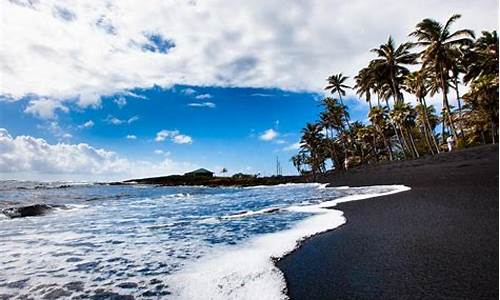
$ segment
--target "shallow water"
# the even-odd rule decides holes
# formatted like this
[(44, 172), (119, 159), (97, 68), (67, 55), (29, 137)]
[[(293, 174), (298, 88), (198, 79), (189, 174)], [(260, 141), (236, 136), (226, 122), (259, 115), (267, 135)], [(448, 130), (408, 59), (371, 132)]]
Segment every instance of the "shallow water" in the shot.
[[(0, 298), (21, 298), (26, 297), (43, 298), (105, 299), (212, 298), (229, 299), (254, 298), (263, 293), (271, 298), (284, 298), (282, 276), (272, 263), (271, 257), (278, 257), (293, 249), (298, 239), (325, 230), (336, 227), (345, 222), (341, 212), (334, 210), (322, 211), (325, 201), (363, 195), (371, 196), (398, 191), (399, 186), (353, 188), (326, 188), (318, 184), (299, 184), (268, 187), (237, 188), (169, 187), (135, 185), (119, 186), (84, 184), (21, 182), (0, 182), (0, 208), (17, 204), (42, 203), (64, 205), (69, 209), (58, 209), (45, 216), (14, 219), (0, 216)], [(323, 214), (323, 219), (310, 217)]]

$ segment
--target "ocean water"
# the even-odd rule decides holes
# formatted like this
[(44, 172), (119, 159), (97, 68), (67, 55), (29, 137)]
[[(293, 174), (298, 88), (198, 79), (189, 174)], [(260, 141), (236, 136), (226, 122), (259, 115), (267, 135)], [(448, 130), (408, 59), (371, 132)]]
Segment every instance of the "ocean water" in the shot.
[(45, 216), (11, 219), (0, 214), (0, 299), (135, 299), (286, 299), (286, 284), (281, 273), (273, 264), (273, 260), (293, 250), (301, 240), (314, 234), (340, 226), (346, 222), (342, 212), (331, 208), (340, 202), (358, 200), (409, 190), (404, 186), (385, 186), (328, 188), (320, 184), (295, 184), (266, 187), (235, 188), (171, 187), (136, 185), (115, 185), (23, 182), (5, 181), (0, 183), (0, 208), (35, 203), (64, 205)]

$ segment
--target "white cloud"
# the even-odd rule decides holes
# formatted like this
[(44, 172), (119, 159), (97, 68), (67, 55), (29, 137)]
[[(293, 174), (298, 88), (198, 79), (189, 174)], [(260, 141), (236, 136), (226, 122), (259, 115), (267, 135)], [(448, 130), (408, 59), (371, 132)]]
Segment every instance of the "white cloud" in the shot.
[(193, 141), (192, 137), (182, 134), (177, 130), (160, 130), (156, 135), (155, 141), (160, 142), (164, 141), (169, 138), (171, 142), (178, 144), (191, 144)]
[(78, 126), (78, 128), (91, 128), (95, 125), (93, 121), (91, 120), (88, 121)]
[(55, 112), (57, 110), (64, 112), (69, 112), (68, 108), (59, 102), (53, 99), (37, 99), (35, 100), (31, 100), (28, 105), (24, 111), (42, 119), (52, 119), (56, 117)]
[(128, 135), (127, 134), (126, 139), (131, 140), (136, 140), (137, 138), (137, 136), (135, 135)]
[(191, 96), (192, 95), (196, 94), (197, 92), (197, 91), (191, 88), (185, 88), (187, 89), (182, 89), (180, 92), (183, 94)]
[(127, 103), (126, 99), (124, 97), (120, 96), (119, 97), (114, 99), (113, 102), (120, 108), (124, 107)]
[(72, 137), (72, 135), (66, 131), (68, 130), (66, 129), (61, 128), (61, 127), (57, 121), (50, 121), (45, 123), (36, 125), (37, 128), (46, 131), (50, 132), (51, 134), (59, 140), (62, 140), (67, 139)]
[(212, 95), (207, 93), (208, 94), (202, 94), (195, 96), (196, 99), (201, 100), (206, 99), (210, 99), (214, 97)]
[(154, 151), (154, 153), (160, 155), (169, 156), (170, 154), (170, 152), (161, 150), (162, 149), (158, 149)]
[(111, 115), (108, 115), (104, 121), (105, 121), (109, 124), (116, 125), (126, 124), (124, 123), (130, 124), (138, 120), (139, 120), (139, 118), (138, 116), (134, 116), (126, 120), (119, 119)]
[(216, 107), (215, 103), (209, 102), (203, 102), (201, 103), (189, 103), (188, 106), (195, 107), (201, 107), (214, 108)]
[(296, 142), (296, 143), (291, 144), (287, 146), (282, 149), (284, 151), (295, 151), (300, 149), (301, 144), (300, 142)]
[(116, 125), (120, 125), (124, 123), (125, 121), (122, 120), (115, 117), (111, 115), (108, 115), (106, 119), (104, 120), (109, 124)]
[(275, 96), (271, 94), (261, 93), (254, 93), (250, 95), (253, 97), (273, 97)]
[(134, 116), (130, 118), (127, 120), (128, 125), (129, 124), (130, 124), (140, 119), (139, 118), (138, 116)]
[(478, 0), (472, 6), (468, 0), (447, 1), (421, 0), (402, 1), (384, 0), (367, 1), (363, 0), (344, 1), (326, 0), (298, 1), (235, 0), (189, 1), (172, 1), (150, 0), (146, 6), (140, 1), (90, 1), (48, 0), (44, 1), (30, 1), (31, 5), (20, 6), (18, 1), (7, 1), (2, 4), (2, 44), (0, 54), (0, 94), (16, 99), (29, 95), (36, 95), (60, 101), (76, 101), (81, 107), (100, 106), (100, 96), (120, 93), (137, 88), (148, 88), (153, 86), (170, 87), (174, 84), (261, 87), (279, 88), (293, 90), (321, 91), (325, 84), (325, 78), (333, 72), (342, 72), (352, 77), (373, 55), (368, 51), (385, 41), (390, 34), (399, 42), (408, 39), (407, 35), (422, 18), (430, 17), (443, 21), (454, 13), (462, 13), (464, 17), (455, 24), (455, 28), (469, 27), (477, 31), (496, 29), (498, 20), (498, 0)]
[(272, 129), (268, 129), (262, 133), (259, 137), (261, 140), (266, 141), (270, 141), (276, 138), (279, 134), (278, 132), (271, 128)]
[(77, 144), (60, 143), (56, 144), (50, 144), (43, 139), (27, 136), (12, 137), (6, 129), (0, 127), (0, 179), (45, 180), (113, 180), (157, 176), (176, 173), (181, 174), (196, 167), (193, 163), (177, 162), (166, 158), (158, 163), (147, 161), (135, 161), (120, 157), (117, 153), (103, 149), (99, 149), (85, 143)]

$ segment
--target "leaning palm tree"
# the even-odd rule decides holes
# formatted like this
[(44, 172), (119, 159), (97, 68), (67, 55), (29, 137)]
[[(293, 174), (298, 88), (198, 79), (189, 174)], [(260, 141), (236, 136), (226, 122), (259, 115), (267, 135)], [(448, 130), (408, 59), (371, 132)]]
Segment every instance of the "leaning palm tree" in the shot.
[(305, 153), (301, 152), (296, 155), (292, 156), (290, 160), (296, 169), (299, 174), (303, 174), (304, 170), (302, 168), (306, 161)]
[(431, 154), (439, 153), (439, 148), (434, 137), (433, 131), (427, 113), (427, 106), (425, 98), (429, 92), (430, 84), (429, 79), (426, 74), (425, 70), (420, 70), (408, 74), (404, 82), (404, 87), (406, 91), (413, 94), (416, 98), (419, 105), (423, 107), (419, 109), (425, 114), (419, 116), (422, 120), (421, 124), (423, 128), (423, 133), (430, 150)]
[(371, 96), (371, 91), (374, 90), (375, 86), (375, 82), (372, 70), (367, 67), (362, 69), (357, 73), (359, 74), (354, 77), (356, 83), (354, 87), (356, 90), (361, 99), (361, 97), (365, 96), (366, 100), (369, 104), (369, 105), (370, 110), (372, 107)]
[(480, 119), (491, 127), (489, 129), (492, 143), (496, 143), (498, 133), (499, 119), (499, 103), (498, 99), (499, 91), (499, 80), (498, 75), (493, 74), (491, 75), (483, 75), (474, 80), (471, 85), (469, 92), (464, 95), (464, 99), (468, 108), (472, 110), (472, 115), (481, 116), (481, 117), (475, 117), (476, 120)]
[[(446, 124), (446, 118), (448, 121), (448, 126), (455, 139), (457, 139), (457, 134), (455, 128), (447, 95), (450, 77), (449, 74), (452, 66), (455, 62), (455, 49), (473, 44), (474, 32), (468, 29), (463, 29), (452, 32), (450, 30), (451, 25), (461, 16), (457, 14), (449, 18), (444, 25), (432, 19), (425, 19), (416, 25), (416, 30), (409, 34), (418, 40), (413, 44), (424, 47), (423, 51), (418, 54), (422, 57), (423, 68), (429, 68), (435, 73), (433, 77), (436, 81), (436, 85), (439, 86), (443, 99), (443, 128)], [(442, 137), (444, 143), (444, 134)]]
[(325, 167), (325, 153), (324, 144), (322, 130), (322, 125), (315, 123), (307, 123), (305, 129), (304, 127), (302, 131), (301, 146), (302, 151), (306, 152), (310, 155), (307, 156), (307, 161), (311, 168), (311, 170), (314, 176), (319, 172), (323, 172)]
[(389, 114), (394, 121), (396, 128), (400, 132), (403, 144), (406, 149), (414, 158), (418, 158), (420, 156), (417, 148), (415, 144), (415, 140), (413, 135), (412, 130), (415, 124), (416, 112), (410, 104), (402, 102), (395, 104), (393, 109)]
[(487, 31), (482, 31), (482, 36), (478, 38), (471, 48), (467, 49), (464, 58), (464, 62), (466, 73), (463, 79), (466, 84), (482, 75), (499, 74), (499, 39), (496, 31), (489, 32)]
[(370, 111), (368, 116), (370, 120), (375, 128), (377, 134), (382, 141), (389, 155), (389, 159), (393, 161), (394, 155), (393, 157), (393, 152), (390, 141), (386, 134), (387, 130), (389, 126), (387, 121), (388, 119), (388, 109), (385, 107), (376, 106), (378, 107), (373, 107)]
[(389, 36), (387, 43), (380, 45), (379, 48), (372, 49), (371, 51), (377, 54), (377, 58), (371, 61), (375, 70), (383, 76), (379, 77), (388, 83), (395, 104), (398, 103), (403, 102), (403, 96), (400, 90), (401, 82), (405, 75), (409, 73), (409, 71), (406, 66), (407, 65), (415, 64), (416, 62), (417, 55), (410, 52), (412, 44), (408, 43), (404, 43), (396, 47), (393, 39)]

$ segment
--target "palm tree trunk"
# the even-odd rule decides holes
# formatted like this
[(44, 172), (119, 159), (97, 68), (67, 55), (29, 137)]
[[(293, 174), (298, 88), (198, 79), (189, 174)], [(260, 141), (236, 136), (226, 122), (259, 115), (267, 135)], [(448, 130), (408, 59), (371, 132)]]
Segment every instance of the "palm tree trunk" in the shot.
[(429, 134), (432, 139), (434, 145), (437, 152), (438, 153), (440, 153), (440, 151), (436, 141), (432, 127), (429, 120), (427, 106), (425, 98), (421, 98), (423, 99), (421, 100), (424, 106), (424, 115), (425, 121), (427, 125)]
[(414, 141), (413, 133), (411, 132), (411, 128), (407, 130), (409, 136), (410, 142), (417, 158), (421, 157), (420, 156), (420, 155), (417, 148), (416, 149), (416, 145)]
[[(449, 124), (449, 128), (451, 133), (456, 141), (457, 141), (457, 136), (455, 128), (453, 119), (451, 115), (451, 111), (448, 99), (447, 94), (446, 84), (444, 74), (444, 68), (441, 66), (440, 72), (441, 86), (442, 91), (443, 95), (443, 104), (446, 109)], [(444, 135), (443, 137), (443, 144), (444, 142)], [(444, 120), (443, 123), (444, 125)]]
[[(404, 154), (407, 150), (412, 156), (412, 157), (416, 157), (415, 156), (413, 152), (409, 146), (403, 131), (402, 127), (398, 125), (395, 126), (399, 129), (399, 130), (403, 144), (402, 143), (403, 149)], [(405, 157), (406, 159), (406, 154)]]
[(335, 142), (333, 138), (333, 132), (331, 133), (332, 139), (331, 150), (334, 157), (335, 165), (336, 170), (338, 168), (340, 168), (341, 170), (343, 169), (343, 165), (340, 163), (337, 152), (335, 146)]
[(493, 121), (491, 121), (491, 125), (492, 137), (492, 143), (495, 144), (496, 144), (495, 131), (496, 133), (495, 125)]
[(420, 129), (421, 135), (423, 135), (426, 141), (426, 143), (430, 151), (431, 155), (433, 155), (435, 154), (434, 149), (433, 147), (428, 133), (427, 126), (424, 124), (423, 128), (421, 125), (419, 129)]
[(458, 86), (458, 76), (457, 74), (454, 78), (454, 82), (457, 100), (458, 107), (459, 111), (459, 126), (461, 139), (465, 139), (464, 132), (463, 133), (462, 114), (462, 108), (459, 91)]
[(393, 94), (394, 102), (395, 104), (400, 102), (399, 93), (399, 89), (397, 87), (394, 74), (392, 68), (391, 69), (390, 76), (392, 88), (393, 90)]
[(381, 126), (376, 126), (377, 130), (377, 133), (378, 131), (380, 135), (381, 134), (383, 142), (384, 142), (385, 147), (386, 147), (389, 154), (389, 157), (390, 161), (394, 160), (392, 148), (391, 149), (390, 143), (386, 138), (382, 128), (379, 127)]

